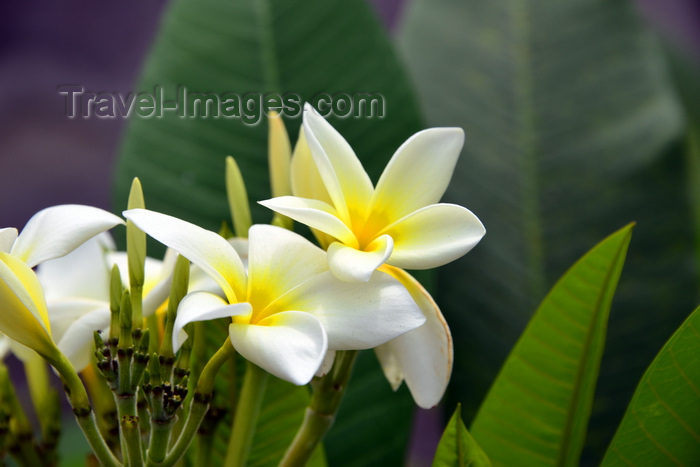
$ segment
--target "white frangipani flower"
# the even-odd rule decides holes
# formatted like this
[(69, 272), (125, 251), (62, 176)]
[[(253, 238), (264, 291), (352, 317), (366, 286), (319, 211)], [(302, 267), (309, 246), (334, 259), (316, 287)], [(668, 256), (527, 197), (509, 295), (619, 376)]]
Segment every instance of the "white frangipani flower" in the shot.
[(51, 329), (43, 289), (32, 268), (45, 261), (63, 256), (70, 252), (90, 238), (123, 222), (120, 218), (104, 210), (92, 207), (79, 205), (59, 205), (39, 211), (30, 219), (20, 234), (15, 228), (0, 229), (0, 303), (4, 309), (0, 320), (0, 331), (14, 341), (50, 358), (55, 357), (56, 347), (51, 334)]
[(456, 259), (469, 251), (484, 235), (485, 229), (476, 216), (461, 206), (438, 203), (449, 183), (463, 143), (463, 131), (457, 128), (435, 128), (419, 132), (410, 138), (396, 151), (375, 188), (349, 145), (336, 130), (307, 105), (304, 114), (304, 122), (295, 148), (291, 166), (292, 196), (277, 197), (260, 203), (311, 227), (320, 244), (327, 249), (330, 268), (339, 278), (349, 281), (363, 281), (377, 268), (393, 276), (405, 286), (427, 319), (425, 324), (375, 349), (385, 374), (394, 390), (405, 380), (418, 406), (425, 408), (435, 407), (443, 395), (451, 377), (453, 352), (450, 330), (436, 303), (424, 288), (409, 274), (401, 268), (422, 269), (436, 267)]
[[(104, 233), (88, 241), (66, 256), (43, 263), (36, 272), (45, 292), (50, 323), (58, 347), (66, 356), (77, 371), (82, 371), (90, 363), (94, 350), (93, 331), (99, 331), (106, 335), (109, 331), (110, 319), (110, 278), (113, 265), (118, 265), (123, 284), (129, 284), (127, 253), (117, 251), (110, 234)], [(147, 257), (145, 261), (145, 276), (143, 300), (143, 316), (147, 317), (153, 314), (168, 298), (176, 255), (173, 250), (168, 250), (163, 261)], [(189, 290), (208, 290), (214, 293), (221, 293), (217, 285), (197, 268), (193, 268), (190, 278)]]
[(173, 217), (141, 209), (125, 211), (124, 216), (157, 240), (182, 254), (212, 277), (224, 291), (226, 300), (206, 292), (193, 292), (184, 298), (178, 310), (173, 337), (173, 347), (177, 350), (187, 336), (183, 326), (194, 321), (230, 317), (229, 336), (233, 347), (245, 358), (276, 376), (299, 385), (309, 382), (321, 365), (328, 350), (349, 350), (375, 347), (423, 324), (425, 319), (406, 289), (390, 275), (377, 271), (367, 283), (348, 283), (340, 281), (328, 270), (325, 252), (295, 233), (271, 225), (254, 225), (249, 232), (248, 271), (235, 250), (219, 235)]
[(309, 150), (295, 152), (292, 169), (293, 177), (302, 178), (291, 183), (296, 196), (283, 196), (260, 202), (265, 206), (329, 236), (328, 260), (331, 271), (343, 281), (366, 281), (378, 267), (385, 263), (406, 269), (427, 269), (443, 265), (460, 257), (473, 248), (484, 235), (485, 229), (477, 217), (464, 207), (452, 204), (438, 203), (449, 183), (464, 140), (463, 130), (456, 128), (433, 128), (416, 133), (398, 149), (386, 167), (375, 188), (349, 144), (331, 125), (307, 104), (304, 113), (303, 134)]

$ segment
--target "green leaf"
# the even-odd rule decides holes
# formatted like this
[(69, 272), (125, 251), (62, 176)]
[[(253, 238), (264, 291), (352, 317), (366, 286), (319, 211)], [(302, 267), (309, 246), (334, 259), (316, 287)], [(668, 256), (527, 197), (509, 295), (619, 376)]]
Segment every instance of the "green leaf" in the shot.
[(584, 441), (603, 350), (610, 306), (625, 258), (633, 226), (629, 225), (602, 241), (570, 268), (545, 298), (505, 363), (472, 424), (471, 432), (495, 465), (548, 465), (571, 466), (578, 465)]
[[(382, 116), (331, 118), (331, 122), (351, 144), (372, 177), (376, 179), (391, 155), (408, 136), (423, 127), (416, 102), (389, 42), (369, 5), (363, 0), (311, 0), (307, 1), (267, 0), (174, 0), (169, 6), (154, 45), (148, 57), (138, 87), (140, 91), (159, 96), (163, 91), (167, 105), (179, 104), (178, 111), (163, 110), (161, 118), (132, 116), (126, 129), (116, 171), (115, 200), (118, 211), (125, 205), (127, 189), (134, 175), (141, 179), (149, 208), (175, 215), (212, 230), (218, 230), (221, 221), (229, 218), (224, 186), (224, 159), (229, 154), (236, 159), (247, 185), (254, 222), (270, 222), (273, 213), (254, 202), (270, 197), (267, 157), (267, 124), (263, 112), (260, 121), (246, 122), (242, 117), (181, 117), (183, 88), (188, 94), (209, 93), (224, 102), (225, 94), (258, 97), (270, 93), (283, 96), (299, 96), (300, 105), (285, 113), (296, 118), (292, 121), (286, 119), (290, 136), (295, 141), (301, 118), (301, 106), (321, 93), (337, 94), (371, 93), (382, 98), (385, 108)], [(256, 112), (248, 113), (261, 115), (259, 104)]]
[[(508, 0), (416, 0), (409, 4), (399, 35), (400, 50), (416, 84), (429, 126), (462, 126), (466, 133), (465, 147), (444, 200), (466, 206), (482, 219), (488, 233), (476, 248), (464, 258), (440, 269), (438, 301), (452, 330), (455, 343), (455, 368), (448, 398), (465, 403), (464, 420), (469, 420), (534, 310), (559, 276), (594, 243), (626, 222), (636, 221), (635, 241), (629, 256), (630, 271), (622, 278), (617, 295), (616, 313), (611, 316), (609, 347), (601, 365), (601, 385), (596, 395), (594, 430), (587, 441), (596, 446), (591, 463), (600, 459), (647, 364), (696, 303), (697, 270), (691, 261), (693, 236), (685, 187), (680, 181), (686, 174), (680, 149), (683, 117), (654, 37), (639, 19), (633, 2), (582, 0), (543, 2)], [(640, 316), (640, 308), (665, 310)]]
[(663, 347), (641, 380), (619, 428), (603, 461), (602, 466), (696, 465), (700, 457), (700, 383), (700, 308), (697, 308)]
[(329, 466), (362, 467), (378, 467), (402, 465), (408, 441), (405, 435), (405, 428), (410, 427), (415, 406), (405, 384), (394, 393), (382, 372), (373, 351), (361, 351), (358, 356), (353, 372), (334, 424), (328, 433), (324, 442)]
[[(274, 467), (278, 465), (302, 422), (310, 397), (309, 388), (305, 386), (300, 387), (271, 376), (268, 380), (267, 387), (250, 454), (247, 465), (251, 467)], [(317, 449), (307, 465), (311, 467), (326, 467), (326, 463), (322, 446)]]
[(478, 467), (490, 467), (491, 463), (486, 455), (470, 434), (464, 424), (461, 418), (461, 405), (458, 405), (446, 428), (443, 433), (438, 446), (433, 463), (433, 467), (451, 467), (456, 466), (461, 467), (465, 466)]
[[(320, 93), (372, 93), (382, 96), (385, 106), (383, 118), (331, 118), (331, 122), (353, 147), (374, 181), (392, 154), (406, 138), (423, 127), (416, 102), (407, 79), (383, 30), (367, 2), (363, 0), (174, 0), (169, 6), (140, 78), (138, 90), (153, 94), (163, 90), (166, 100), (175, 102), (178, 85), (191, 92), (209, 92), (215, 95), (257, 93), (297, 94), (303, 103)], [(174, 111), (163, 111), (162, 118), (131, 117), (126, 128), (116, 170), (114, 197), (117, 213), (125, 207), (127, 188), (135, 175), (141, 179), (148, 208), (180, 217), (216, 232), (229, 215), (224, 185), (224, 161), (228, 154), (235, 158), (246, 181), (254, 223), (269, 222), (273, 214), (255, 202), (270, 197), (267, 161), (267, 123), (249, 124), (238, 118), (182, 118)], [(410, 423), (392, 424), (392, 429), (374, 433), (374, 440), (392, 465), (400, 464), (409, 437)], [(410, 395), (404, 391), (397, 394), (387, 391), (379, 394), (373, 407), (357, 406), (357, 415), (369, 414), (376, 406), (382, 407), (387, 420), (404, 419), (412, 406)], [(365, 430), (347, 431), (343, 438), (331, 437), (325, 446), (329, 452), (349, 450), (354, 454), (364, 450)], [(376, 364), (367, 376), (356, 372), (358, 377), (376, 380), (384, 377)], [(286, 120), (290, 137), (295, 141), (300, 120)], [(334, 467), (352, 464), (352, 455), (333, 462)], [(340, 417), (335, 426), (335, 430), (343, 430), (345, 419)], [(151, 254), (162, 247), (149, 244)]]

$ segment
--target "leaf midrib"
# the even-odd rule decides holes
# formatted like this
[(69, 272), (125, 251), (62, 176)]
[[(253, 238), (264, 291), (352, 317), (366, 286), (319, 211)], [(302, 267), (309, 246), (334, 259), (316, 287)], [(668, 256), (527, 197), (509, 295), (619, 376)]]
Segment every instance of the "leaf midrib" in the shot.
[(582, 353), (583, 357), (577, 371), (572, 393), (571, 401), (567, 411), (568, 415), (563, 432), (561, 445), (557, 465), (562, 466), (567, 465), (567, 460), (570, 460), (571, 453), (572, 435), (575, 423), (578, 419), (577, 415), (579, 411), (581, 395), (583, 387), (583, 382), (591, 364), (600, 363), (600, 359), (595, 356), (591, 356), (589, 351), (592, 344), (593, 339), (601, 328), (599, 323), (597, 323), (604, 301), (608, 298), (611, 289), (610, 278), (619, 268), (621, 257), (626, 249), (625, 247), (628, 243), (632, 231), (628, 230), (627, 234), (618, 247), (616, 252), (614, 261), (611, 262), (604, 279), (605, 286), (598, 295), (594, 311), (590, 318), (593, 325), (588, 327)]
[(523, 173), (523, 196), (522, 209), (524, 233), (529, 248), (526, 252), (526, 259), (529, 281), (530, 299), (534, 308), (545, 293), (544, 252), (543, 248), (540, 206), (538, 195), (539, 182), (538, 176), (537, 144), (535, 139), (536, 119), (534, 109), (534, 85), (532, 77), (532, 66), (530, 20), (527, 2), (516, 1), (511, 3), (510, 17), (515, 37), (513, 45), (512, 55), (515, 66), (514, 74), (515, 90), (515, 105), (519, 123), (515, 133), (517, 144), (521, 149), (521, 169)]
[(278, 57), (274, 32), (271, 0), (254, 0), (255, 13), (259, 24), (259, 39), (261, 47), (261, 63), (263, 70), (263, 79), (269, 86), (268, 92), (274, 92), (281, 95), (281, 87), (279, 69), (277, 65), (278, 61)]

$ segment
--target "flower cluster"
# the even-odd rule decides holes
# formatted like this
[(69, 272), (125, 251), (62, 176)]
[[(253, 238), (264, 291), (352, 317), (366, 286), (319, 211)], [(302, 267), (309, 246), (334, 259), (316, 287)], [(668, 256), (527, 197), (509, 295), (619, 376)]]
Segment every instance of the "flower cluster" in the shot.
[[(160, 465), (181, 455), (191, 439), (182, 439), (201, 422), (221, 355), (239, 354), (254, 367), (299, 386), (328, 377), (329, 368), (358, 350), (373, 348), (393, 389), (405, 380), (418, 406), (430, 408), (441, 400), (452, 371), (451, 333), (436, 303), (418, 281), (403, 269), (431, 269), (459, 258), (475, 246), (486, 232), (476, 216), (461, 206), (438, 202), (446, 190), (463, 143), (463, 131), (453, 128), (435, 128), (417, 133), (398, 148), (375, 187), (348, 142), (307, 104), (300, 134), (293, 151), (280, 116), (270, 117), (270, 155), (273, 198), (259, 202), (274, 211), (272, 225), (251, 225), (244, 185), (233, 159), (227, 160), (227, 184), (237, 237), (228, 238), (169, 215), (147, 210), (137, 195), (123, 214), (127, 221), (128, 253), (117, 253), (110, 237), (103, 232), (125, 222), (118, 217), (93, 207), (59, 206), (37, 213), (18, 236), (16, 229), (0, 229), (0, 331), (13, 342), (10, 347), (21, 359), (29, 360), (35, 351), (55, 367), (70, 389), (74, 411), (99, 461), (116, 466), (119, 449), (109, 448), (84, 415), (89, 407), (75, 374), (98, 367), (117, 396), (121, 456), (135, 466), (142, 460), (137, 437), (131, 436), (137, 393), (145, 390), (153, 419), (167, 427), (187, 392), (187, 381), (173, 377), (172, 363), (187, 340), (191, 323), (222, 318), (228, 319), (228, 340), (202, 371), (181, 440), (168, 452), (154, 430), (146, 456)], [(145, 233), (169, 248), (163, 261), (145, 258)], [(318, 245), (292, 231), (295, 221), (310, 226)], [(168, 394), (169, 412), (157, 409), (156, 394)], [(185, 273), (175, 267), (177, 254), (192, 263)], [(149, 354), (155, 350), (160, 356), (157, 364)]]

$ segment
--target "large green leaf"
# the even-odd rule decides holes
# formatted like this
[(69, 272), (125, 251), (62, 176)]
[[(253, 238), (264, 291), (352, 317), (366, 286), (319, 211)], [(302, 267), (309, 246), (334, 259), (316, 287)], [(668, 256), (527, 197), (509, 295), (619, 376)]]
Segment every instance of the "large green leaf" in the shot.
[(700, 310), (698, 307), (681, 326), (661, 350), (641, 380), (619, 428), (603, 461), (603, 466), (696, 465), (700, 459)]
[(433, 467), (490, 467), (491, 463), (486, 455), (470, 434), (461, 418), (461, 407), (459, 404), (443, 433), (438, 446), (433, 463)]
[(408, 442), (405, 436), (405, 427), (410, 427), (415, 405), (405, 385), (396, 392), (392, 391), (380, 368), (373, 351), (361, 351), (358, 356), (355, 367), (335, 422), (325, 439), (327, 460), (329, 466), (372, 467), (396, 466), (402, 465)]
[(610, 307), (622, 268), (631, 236), (631, 224), (613, 234), (595, 247), (575, 264), (557, 283), (537, 310), (503, 367), (477, 414), (471, 428), (472, 434), (495, 465), (546, 465), (577, 466), (585, 438), (604, 345)]
[[(583, 0), (548, 2), (513, 0), (416, 0), (409, 5), (399, 36), (401, 51), (417, 86), (429, 125), (455, 125), (465, 128), (467, 142), (445, 199), (468, 207), (480, 217), (488, 232), (480, 244), (463, 259), (441, 269), (436, 296), (453, 331), (455, 342), (455, 370), (449, 397), (465, 405), (465, 418), (469, 419), (534, 309), (554, 282), (592, 244), (623, 223), (637, 220), (636, 239), (628, 257), (629, 270), (618, 287), (616, 312), (611, 316), (609, 347), (601, 367), (601, 385), (596, 395), (593, 431), (587, 442), (595, 446), (594, 459), (603, 453), (640, 376), (655, 353), (695, 304), (689, 207), (683, 184), (683, 158), (679, 151), (682, 117), (657, 44), (639, 20), (631, 2)], [(639, 314), (641, 309), (664, 309), (664, 313)]]
[[(382, 96), (386, 107), (383, 116), (332, 118), (332, 123), (350, 142), (370, 174), (376, 179), (393, 152), (405, 139), (422, 126), (415, 100), (388, 41), (373, 12), (364, 0), (339, 1), (227, 0), (174, 0), (166, 13), (159, 33), (145, 66), (137, 89), (152, 93), (156, 85), (165, 93), (165, 99), (179, 104), (181, 113), (183, 99), (178, 100), (177, 88), (186, 89), (189, 94), (206, 92), (221, 97), (228, 93), (239, 95), (272, 93), (299, 96), (302, 104), (320, 93), (335, 94), (375, 93)], [(131, 118), (125, 134), (116, 172), (115, 201), (119, 210), (123, 207), (131, 177), (140, 176), (150, 208), (176, 215), (216, 231), (228, 212), (224, 190), (224, 157), (234, 155), (248, 186), (252, 203), (270, 196), (267, 162), (267, 126), (265, 122), (247, 123), (241, 118), (184, 118), (174, 111), (162, 111), (162, 118)], [(253, 205), (254, 222), (269, 222), (272, 214), (261, 206)], [(295, 140), (301, 112), (292, 110), (295, 120), (290, 123), (290, 136)]]
[[(375, 180), (394, 150), (409, 136), (422, 127), (417, 105), (389, 42), (368, 4), (362, 0), (174, 0), (167, 10), (138, 85), (139, 90), (152, 93), (156, 85), (164, 91), (166, 100), (174, 101), (177, 86), (185, 87), (189, 92), (234, 93), (242, 96), (248, 93), (295, 93), (303, 100), (310, 100), (318, 93), (377, 93), (383, 96), (385, 110), (383, 118), (332, 118), (332, 124), (345, 136)], [(115, 200), (117, 212), (123, 209), (131, 177), (141, 177), (148, 208), (175, 215), (216, 231), (222, 221), (229, 218), (224, 186), (224, 160), (227, 155), (234, 156), (245, 178), (253, 208), (253, 222), (269, 222), (272, 214), (254, 202), (270, 196), (267, 161), (267, 126), (264, 121), (259, 124), (247, 124), (239, 118), (182, 118), (172, 111), (163, 111), (163, 118), (131, 118), (127, 127), (116, 171)], [(366, 430), (347, 431), (344, 437), (331, 436), (326, 446), (328, 451), (359, 452), (370, 442), (385, 447), (382, 459), (393, 465), (400, 464), (409, 435), (410, 423), (403, 423), (370, 436)], [(386, 407), (386, 420), (405, 419), (413, 403), (405, 390), (397, 394), (386, 391), (374, 396), (376, 405)], [(356, 378), (378, 380), (384, 376), (375, 364), (369, 376), (357, 371)], [(287, 122), (290, 135), (295, 141), (299, 119)], [(368, 414), (374, 407), (357, 405), (357, 415)], [(332, 464), (341, 466), (354, 461), (351, 455)], [(343, 430), (345, 419), (341, 416), (333, 429)]]

